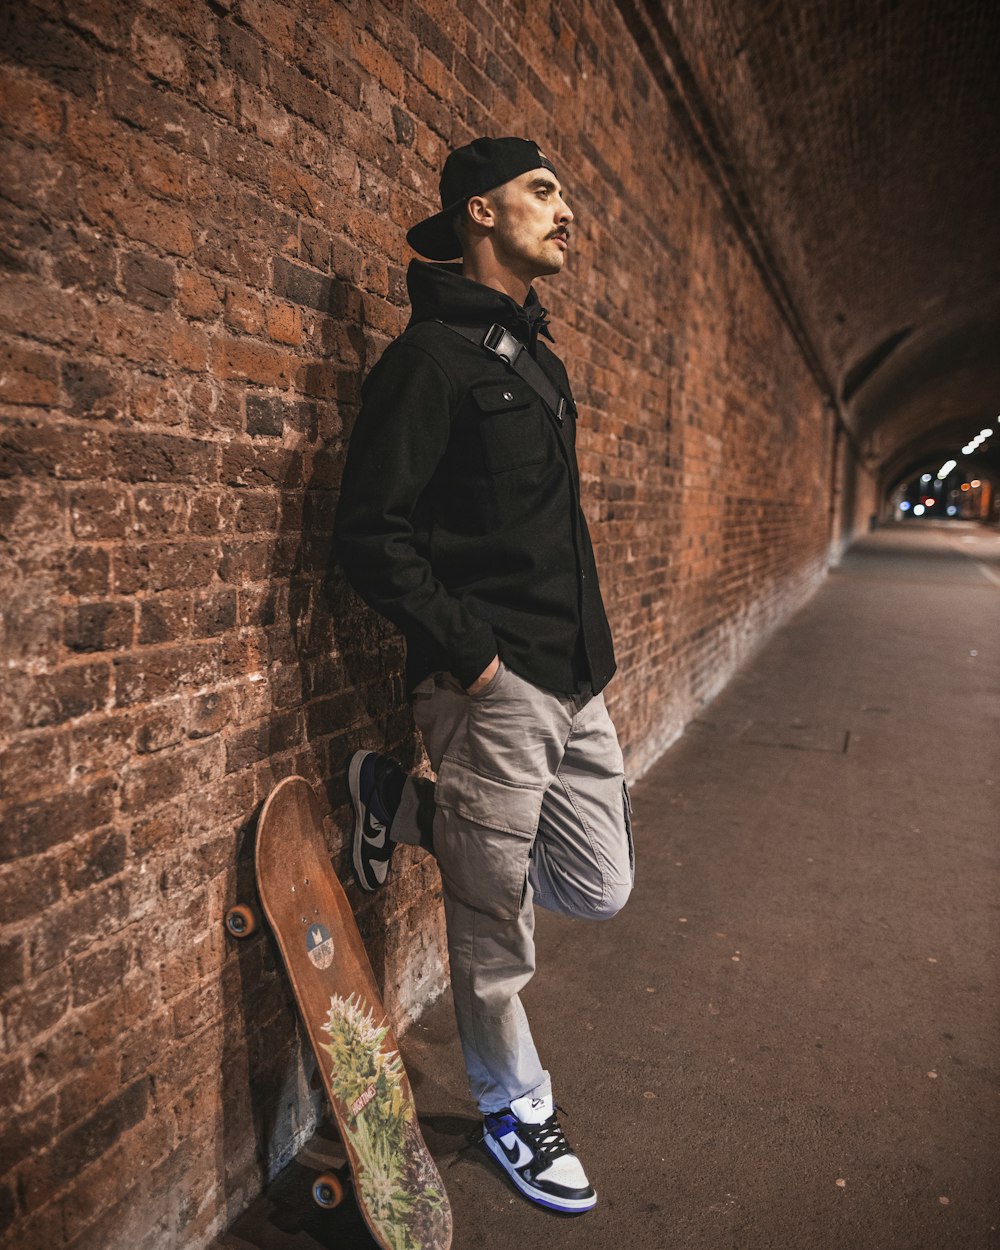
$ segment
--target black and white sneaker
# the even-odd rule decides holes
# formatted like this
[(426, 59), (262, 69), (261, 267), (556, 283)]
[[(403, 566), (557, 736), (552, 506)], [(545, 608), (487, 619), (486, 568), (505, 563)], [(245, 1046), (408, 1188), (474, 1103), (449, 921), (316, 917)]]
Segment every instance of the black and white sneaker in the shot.
[(348, 784), (356, 815), (353, 848), (353, 860), (358, 882), (365, 891), (372, 892), (385, 883), (392, 854), (395, 847), (388, 834), (401, 797), (405, 776), (400, 766), (389, 757), (370, 751), (358, 751), (353, 756), (348, 767)]
[(597, 1195), (562, 1131), (551, 1095), (544, 1098), (523, 1097), (512, 1101), (510, 1107), (484, 1117), (484, 1143), (520, 1191), (529, 1199), (545, 1207), (564, 1212), (584, 1212), (596, 1206)]

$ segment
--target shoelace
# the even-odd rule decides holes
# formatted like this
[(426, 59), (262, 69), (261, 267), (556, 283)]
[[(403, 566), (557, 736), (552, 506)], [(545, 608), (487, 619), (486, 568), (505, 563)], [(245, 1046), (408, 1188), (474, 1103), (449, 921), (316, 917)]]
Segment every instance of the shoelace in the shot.
[[(567, 1113), (556, 1103), (556, 1108), (552, 1115), (539, 1124), (533, 1124), (519, 1120), (511, 1113), (512, 1131), (518, 1133), (532, 1150), (535, 1164), (542, 1163), (546, 1165), (561, 1156), (572, 1153), (572, 1148), (565, 1136), (557, 1117), (557, 1112)], [(473, 1140), (473, 1145), (485, 1141), (488, 1130), (484, 1129), (483, 1133)]]
[(519, 1122), (518, 1133), (533, 1151), (535, 1165), (547, 1165), (562, 1156), (573, 1152), (554, 1112), (548, 1119), (539, 1124)]

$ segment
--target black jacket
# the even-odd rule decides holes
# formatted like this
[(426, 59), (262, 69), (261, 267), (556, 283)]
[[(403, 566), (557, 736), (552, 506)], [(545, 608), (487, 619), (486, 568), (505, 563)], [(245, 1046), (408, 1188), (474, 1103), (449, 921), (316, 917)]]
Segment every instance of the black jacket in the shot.
[[(405, 332), (389, 346), (364, 383), (362, 407), (350, 443), (336, 522), (337, 553), (351, 582), (366, 601), (400, 628), (407, 639), (407, 684), (410, 689), (431, 671), (449, 671), (464, 685), (470, 685), (498, 653), (509, 667), (536, 685), (560, 693), (603, 689), (615, 670), (611, 637), (600, 594), (591, 543), (579, 502), (579, 480), (575, 451), (575, 411), (564, 366), (538, 335), (547, 335), (544, 311), (532, 289), (523, 308), (510, 297), (461, 276), (460, 267), (413, 261), (407, 275), (413, 315)], [(498, 322), (525, 343), (569, 403), (561, 427), (531, 387), (505, 363), (440, 322), (486, 327)]]

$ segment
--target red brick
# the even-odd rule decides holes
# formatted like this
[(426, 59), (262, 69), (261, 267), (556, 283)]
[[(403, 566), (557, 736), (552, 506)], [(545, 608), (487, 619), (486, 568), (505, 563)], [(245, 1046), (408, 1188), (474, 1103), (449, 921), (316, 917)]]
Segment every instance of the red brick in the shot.
[(64, 873), (65, 886), (68, 894), (76, 894), (121, 872), (126, 862), (126, 835), (118, 830), (103, 830), (84, 840), (75, 847), (73, 860), (66, 866)]
[(70, 523), (73, 534), (77, 539), (107, 539), (124, 537), (128, 529), (131, 511), (128, 493), (118, 488), (102, 484), (88, 485), (76, 487), (69, 496)]
[(134, 300), (147, 308), (158, 311), (168, 308), (176, 292), (176, 278), (174, 265), (148, 255), (137, 253), (122, 258), (122, 280), (126, 297)]
[(186, 480), (203, 483), (213, 475), (216, 452), (214, 446), (204, 441), (171, 434), (159, 434), (134, 431), (121, 431), (111, 435), (109, 442), (114, 476), (125, 481), (140, 482)]
[(0, 856), (4, 861), (37, 855), (110, 821), (114, 812), (115, 787), (111, 781), (104, 779), (86, 787), (76, 786), (20, 806), (12, 806), (7, 809), (0, 834)]
[(154, 644), (180, 641), (190, 637), (193, 607), (190, 594), (184, 592), (172, 594), (160, 594), (141, 601), (138, 640), (142, 644)]
[(268, 336), (273, 342), (295, 346), (300, 345), (303, 338), (302, 315), (299, 309), (285, 305), (272, 305), (266, 311), (265, 319)]
[(41, 1034), (51, 1029), (62, 1019), (70, 1004), (71, 990), (67, 968), (57, 966), (11, 992), (5, 1001), (5, 1038), (7, 1046), (14, 1048), (29, 1044)]
[(223, 303), (218, 286), (212, 279), (203, 275), (196, 270), (182, 267), (178, 271), (178, 287), (177, 294), (178, 308), (185, 316), (202, 320), (210, 320), (221, 314)]
[(73, 1007), (85, 1006), (107, 993), (122, 980), (131, 965), (131, 950), (129, 944), (121, 942), (84, 953), (73, 960), (71, 974)]
[(0, 995), (4, 995), (23, 981), (25, 973), (25, 941), (22, 935), (0, 938)]
[(188, 85), (188, 73), (184, 48), (179, 41), (156, 27), (153, 22), (143, 15), (136, 20), (132, 27), (132, 47), (135, 63), (145, 69), (154, 80), (160, 80), (182, 89)]
[[(116, 552), (113, 567), (113, 580), (116, 593), (128, 595), (138, 592), (155, 592), (209, 586), (219, 567), (221, 552), (218, 544), (198, 539), (191, 539), (184, 542), (169, 542), (137, 544)], [(148, 641), (148, 637), (144, 633), (143, 640)]]
[(214, 653), (206, 643), (192, 643), (179, 647), (158, 647), (115, 661), (115, 701), (118, 706), (127, 706), (176, 693), (180, 686), (195, 686), (212, 681)]
[(4, 798), (11, 803), (21, 803), (28, 799), (62, 788), (69, 780), (69, 756), (66, 734), (55, 735), (43, 732), (17, 737), (0, 754), (0, 770), (4, 778)]
[(149, 1088), (147, 1080), (137, 1080), (99, 1107), (89, 1117), (57, 1139), (49, 1151), (35, 1158), (22, 1172), (21, 1183), (25, 1201), (30, 1210), (43, 1204), (50, 1195), (64, 1187), (75, 1174), (112, 1148), (122, 1134), (142, 1120), (147, 1113), (149, 1102)]
[(231, 285), (226, 288), (224, 319), (227, 325), (231, 328), (249, 335), (258, 335), (264, 326), (265, 318), (264, 309), (258, 296), (244, 288)]
[[(121, 929), (128, 915), (128, 896), (121, 881), (110, 880), (99, 884), (85, 893), (59, 903), (44, 913), (44, 923), (37, 926), (30, 935), (28, 956), (32, 975), (38, 976), (62, 965), (70, 957), (88, 949), (96, 942), (105, 940)], [(79, 1036), (79, 1028), (74, 1034), (72, 1026), (67, 1026), (67, 1036), (59, 1043), (69, 1045), (71, 1038)], [(54, 1065), (55, 1079), (63, 1079), (65, 1069), (59, 1074), (58, 1065)], [(109, 1014), (106, 1027), (113, 1028)]]
[(0, 68), (0, 112), (10, 130), (47, 144), (57, 139), (64, 129), (64, 100), (57, 91), (34, 78), (30, 79), (14, 73), (10, 64)]
[(107, 601), (79, 604), (64, 612), (64, 642), (69, 650), (79, 652), (91, 652), (122, 649), (132, 644), (135, 631), (135, 605), (129, 602)]
[(250, 340), (218, 339), (214, 342), (212, 357), (213, 367), (222, 379), (239, 378), (265, 386), (287, 387), (291, 380), (292, 361), (287, 354), (263, 343)]
[(0, 402), (12, 404), (35, 406), (53, 406), (59, 402), (60, 394), (58, 359), (49, 354), (9, 344), (0, 348)]

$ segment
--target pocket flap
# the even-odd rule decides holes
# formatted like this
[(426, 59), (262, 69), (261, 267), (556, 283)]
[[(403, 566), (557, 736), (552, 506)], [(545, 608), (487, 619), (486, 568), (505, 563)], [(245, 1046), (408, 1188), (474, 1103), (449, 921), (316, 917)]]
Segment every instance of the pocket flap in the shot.
[(476, 403), (482, 412), (496, 413), (522, 408), (530, 404), (535, 397), (535, 393), (531, 387), (520, 378), (510, 378), (500, 382), (482, 383), (472, 388), (472, 393)]
[(439, 806), (450, 807), (466, 819), (488, 828), (532, 839), (537, 831), (543, 795), (540, 788), (518, 785), (475, 772), (465, 761), (445, 755), (438, 777), (435, 799)]

